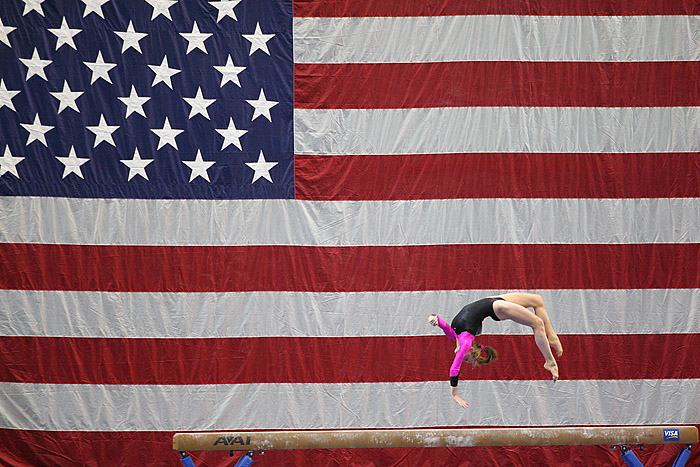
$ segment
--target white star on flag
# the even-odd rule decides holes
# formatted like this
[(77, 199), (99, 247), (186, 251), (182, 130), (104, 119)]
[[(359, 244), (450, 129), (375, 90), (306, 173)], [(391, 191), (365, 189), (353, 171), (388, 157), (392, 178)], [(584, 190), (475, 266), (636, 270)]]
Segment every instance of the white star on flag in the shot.
[(213, 34), (209, 33), (200, 33), (196, 20), (191, 33), (181, 33), (179, 34), (188, 41), (188, 45), (187, 49), (186, 54), (188, 54), (196, 48), (201, 50), (206, 54), (208, 53), (204, 44), (205, 40), (209, 38)]
[(64, 80), (63, 90), (59, 92), (50, 92), (51, 95), (59, 101), (59, 105), (58, 114), (59, 114), (64, 110), (69, 107), (73, 109), (77, 112), (80, 112), (75, 100), (83, 94), (83, 92), (77, 91), (71, 91), (67, 81)]
[(81, 29), (73, 29), (69, 28), (66, 18), (64, 17), (60, 28), (49, 28), (48, 30), (58, 38), (56, 43), (55, 50), (59, 50), (60, 46), (67, 45), (71, 47), (75, 50), (78, 50), (74, 42), (73, 37), (82, 31)]
[(122, 54), (130, 48), (132, 48), (142, 54), (140, 46), (139, 41), (149, 35), (145, 33), (140, 33), (135, 31), (131, 20), (130, 20), (126, 31), (113, 31), (123, 40), (122, 50)]
[(64, 169), (62, 178), (66, 178), (70, 173), (74, 173), (80, 177), (80, 178), (84, 178), (81, 170), (81, 166), (90, 160), (87, 158), (78, 158), (75, 153), (74, 147), (72, 145), (68, 157), (63, 157), (55, 156), (60, 162), (64, 164)]
[(152, 6), (154, 10), (152, 14), (151, 20), (153, 20), (161, 14), (171, 21), (172, 19), (169, 10), (170, 7), (177, 3), (177, 0), (145, 0)]
[(156, 134), (159, 138), (159, 142), (157, 147), (157, 151), (167, 144), (171, 145), (173, 148), (177, 149), (176, 138), (180, 133), (184, 132), (184, 130), (171, 128), (168, 118), (166, 116), (165, 120), (164, 125), (162, 129), (151, 129), (152, 132)]
[(108, 83), (113, 84), (109, 76), (109, 71), (113, 68), (117, 66), (116, 63), (105, 62), (102, 56), (101, 51), (99, 51), (95, 62), (83, 62), (86, 66), (92, 70), (91, 84), (101, 78), (108, 82)]
[(242, 0), (225, 0), (223, 1), (211, 1), (210, 4), (218, 9), (217, 23), (222, 19), (227, 16), (237, 21), (237, 18), (235, 14), (234, 9), (240, 2)]
[(9, 90), (7, 89), (3, 79), (0, 79), (0, 109), (5, 106), (6, 106), (16, 112), (16, 110), (12, 102), (12, 99), (21, 92), (18, 90)]
[(14, 156), (11, 153), (9, 145), (7, 145), (5, 149), (4, 156), (0, 158), (0, 177), (9, 172), (15, 176), (15, 177), (20, 178), (17, 170), (16, 165), (24, 159), (24, 157)]
[(271, 168), (278, 164), (278, 162), (267, 162), (264, 157), (262, 149), (259, 155), (258, 161), (253, 163), (244, 163), (249, 167), (254, 170), (253, 180), (252, 180), (251, 184), (255, 183), (261, 177), (266, 179), (272, 183), (273, 182), (271, 176), (269, 172)]
[(192, 182), (195, 178), (200, 176), (209, 182), (210, 180), (207, 171), (211, 166), (215, 164), (215, 161), (204, 161), (202, 158), (200, 149), (199, 151), (198, 149), (196, 157), (194, 161), (189, 161), (183, 160), (182, 162), (190, 168), (192, 172), (190, 177), (189, 182)]
[(254, 112), (251, 121), (253, 121), (259, 116), (265, 116), (271, 123), (272, 121), (270, 111), (270, 109), (279, 103), (276, 101), (269, 101), (267, 100), (263, 90), (261, 87), (259, 98), (255, 100), (246, 100), (250, 105), (254, 107)]
[(41, 4), (46, 0), (23, 0), (25, 4), (25, 7), (23, 12), (23, 16), (27, 15), (30, 11), (37, 11), (41, 16), (45, 16)]
[(84, 17), (91, 13), (95, 13), (104, 19), (104, 15), (102, 10), (102, 6), (110, 0), (81, 0), (85, 5), (85, 10), (83, 16)]
[(227, 82), (231, 81), (239, 87), (241, 87), (240, 80), (239, 82), (238, 74), (245, 70), (246, 67), (239, 66), (235, 66), (230, 55), (229, 54), (226, 64), (223, 66), (213, 66), (218, 72), (222, 74), (221, 84), (220, 87), (223, 87)]
[(222, 150), (232, 144), (236, 146), (240, 150), (242, 150), (242, 146), (239, 138), (247, 132), (247, 130), (240, 130), (236, 128), (234, 122), (232, 118), (230, 118), (229, 124), (228, 128), (222, 129), (216, 129), (216, 131), (224, 137), (221, 149)]
[(20, 125), (26, 129), (29, 133), (28, 139), (25, 145), (28, 145), (36, 140), (40, 141), (44, 146), (48, 147), (46, 140), (45, 134), (49, 131), (54, 128), (54, 126), (42, 125), (38, 112), (35, 117), (34, 122), (30, 124), (20, 123)]
[(44, 68), (53, 62), (50, 60), (44, 60), (40, 59), (37, 48), (35, 48), (32, 55), (31, 59), (26, 59), (20, 58), (20, 61), (28, 68), (26, 77), (24, 81), (28, 81), (32, 76), (36, 75), (42, 78), (46, 81), (48, 81), (45, 72)]
[(119, 97), (117, 98), (127, 106), (125, 118), (128, 118), (131, 113), (136, 112), (146, 118), (146, 115), (144, 111), (143, 106), (151, 97), (140, 97), (136, 92), (134, 85), (132, 85), (130, 95), (127, 97)]
[(259, 23), (256, 23), (256, 28), (254, 34), (241, 34), (244, 38), (251, 42), (251, 48), (249, 54), (249, 56), (253, 54), (256, 50), (261, 50), (267, 54), (270, 55), (267, 45), (267, 41), (276, 35), (274, 34), (266, 34), (262, 33)]
[(200, 114), (206, 118), (210, 119), (207, 109), (207, 107), (214, 103), (217, 99), (207, 99), (203, 97), (201, 87), (196, 91), (196, 96), (192, 98), (184, 97), (182, 98), (191, 106), (191, 110), (189, 116), (190, 120), (194, 115)]
[(138, 175), (147, 180), (149, 180), (145, 169), (147, 165), (151, 163), (155, 159), (141, 159), (140, 155), (137, 148), (135, 148), (133, 158), (131, 159), (125, 159), (119, 160), (129, 168), (128, 181), (130, 181), (134, 176)]
[(111, 126), (107, 124), (104, 115), (101, 115), (99, 123), (97, 126), (87, 126), (87, 129), (95, 134), (95, 140), (93, 148), (97, 147), (100, 143), (105, 142), (115, 147), (117, 147), (113, 140), (112, 133), (120, 127), (117, 125)]
[(7, 46), (11, 47), (11, 44), (8, 37), (9, 33), (10, 33), (18, 28), (10, 26), (5, 26), (2, 22), (2, 18), (0, 18), (0, 41), (6, 44)]
[(166, 54), (163, 59), (161, 65), (148, 65), (155, 74), (154, 80), (152, 84), (152, 87), (161, 82), (165, 83), (171, 90), (173, 89), (171, 77), (179, 73), (182, 70), (171, 68), (169, 66)]

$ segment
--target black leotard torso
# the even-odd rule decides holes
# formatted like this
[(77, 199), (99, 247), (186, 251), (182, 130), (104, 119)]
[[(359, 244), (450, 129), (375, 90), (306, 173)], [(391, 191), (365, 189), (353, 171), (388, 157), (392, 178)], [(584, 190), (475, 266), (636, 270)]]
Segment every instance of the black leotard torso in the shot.
[(466, 305), (460, 311), (452, 320), (451, 327), (458, 335), (465, 331), (475, 336), (480, 334), (482, 329), (482, 322), (486, 317), (490, 317), (496, 321), (500, 321), (493, 310), (493, 303), (498, 300), (505, 300), (500, 297), (492, 297), (482, 299)]

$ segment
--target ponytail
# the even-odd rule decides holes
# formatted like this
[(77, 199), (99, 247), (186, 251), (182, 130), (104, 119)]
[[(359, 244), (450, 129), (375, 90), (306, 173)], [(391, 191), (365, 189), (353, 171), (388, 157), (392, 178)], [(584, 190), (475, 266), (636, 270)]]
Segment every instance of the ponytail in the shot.
[(484, 356), (481, 355), (477, 358), (476, 363), (479, 366), (487, 364), (498, 359), (498, 355), (495, 349), (491, 347), (485, 346), (481, 346)]

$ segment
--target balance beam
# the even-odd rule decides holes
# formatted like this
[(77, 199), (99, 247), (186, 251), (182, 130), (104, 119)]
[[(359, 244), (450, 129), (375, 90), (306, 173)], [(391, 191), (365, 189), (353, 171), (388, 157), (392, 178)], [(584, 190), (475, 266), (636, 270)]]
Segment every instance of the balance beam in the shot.
[(456, 447), (495, 446), (599, 445), (654, 444), (698, 444), (698, 429), (694, 426), (649, 426), (587, 427), (572, 427), (464, 429), (351, 430), (303, 431), (220, 432), (176, 433), (173, 438), (173, 448), (177, 451), (202, 451), (223, 450), (228, 451), (357, 448)]

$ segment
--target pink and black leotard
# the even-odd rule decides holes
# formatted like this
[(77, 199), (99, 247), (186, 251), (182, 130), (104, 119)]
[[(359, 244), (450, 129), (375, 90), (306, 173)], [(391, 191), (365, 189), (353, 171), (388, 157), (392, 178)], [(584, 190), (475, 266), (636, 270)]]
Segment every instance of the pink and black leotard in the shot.
[(500, 297), (491, 297), (482, 299), (464, 306), (453, 320), (451, 326), (438, 316), (438, 325), (443, 331), (448, 338), (459, 341), (459, 350), (455, 356), (449, 372), (450, 380), (450, 385), (454, 387), (458, 386), (458, 381), (461, 365), (466, 355), (469, 351), (476, 336), (481, 333), (482, 325), (483, 320), (487, 317), (500, 321), (493, 310), (493, 303), (498, 300), (505, 300)]

